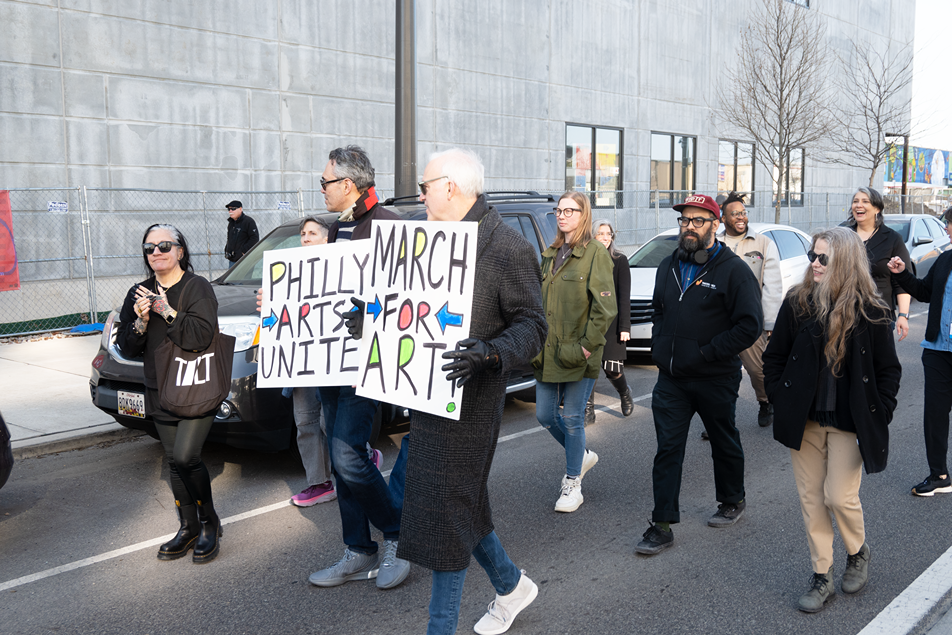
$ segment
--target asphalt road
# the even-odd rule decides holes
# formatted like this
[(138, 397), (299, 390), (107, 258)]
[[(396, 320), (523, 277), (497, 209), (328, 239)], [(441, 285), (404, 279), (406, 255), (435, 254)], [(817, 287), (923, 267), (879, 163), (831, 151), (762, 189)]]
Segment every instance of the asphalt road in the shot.
[[(630, 418), (603, 411), (588, 432), (588, 446), (601, 457), (584, 484), (585, 504), (574, 514), (553, 512), (565, 461), (560, 447), (535, 421), (533, 404), (510, 399), (490, 483), (496, 529), (512, 558), (540, 587), (539, 597), (516, 621), (511, 634), (590, 633), (857, 633), (952, 544), (948, 526), (952, 497), (915, 498), (908, 491), (927, 474), (921, 431), (922, 377), (919, 348), (925, 316), (913, 320), (912, 335), (898, 346), (904, 370), (898, 409), (892, 426), (889, 467), (882, 473), (864, 477), (861, 493), (872, 554), (870, 585), (857, 596), (840, 596), (818, 615), (797, 612), (796, 599), (807, 588), (811, 568), (788, 451), (756, 424), (756, 402), (745, 376), (737, 417), (746, 453), (747, 514), (735, 527), (710, 529), (705, 522), (716, 509), (709, 446), (699, 439), (700, 421), (692, 432), (685, 461), (681, 523), (674, 526), (676, 546), (655, 557), (636, 556), (632, 549), (647, 526), (652, 504), (650, 472), (655, 443), (649, 398), (639, 402)], [(21, 461), (0, 494), (0, 633), (246, 633), (397, 634), (425, 632), (430, 586), (429, 572), (414, 566), (408, 580), (396, 590), (378, 591), (372, 582), (352, 582), (334, 589), (318, 589), (305, 582), (311, 572), (337, 562), (342, 550), (337, 502), (302, 510), (281, 504), (305, 485), (303, 471), (293, 452), (266, 455), (209, 445), (205, 451), (219, 512), (227, 520), (219, 558), (201, 567), (186, 559), (162, 563), (155, 558), (158, 540), (177, 528), (161, 447), (145, 436), (119, 444)], [(464, 590), (459, 633), (469, 632), (494, 596), (486, 575), (474, 563)], [(635, 396), (649, 395), (657, 373), (652, 366), (629, 365), (627, 372)], [(116, 550), (120, 554), (51, 575), (50, 570)], [(618, 406), (610, 386), (600, 380), (598, 404)], [(385, 469), (392, 465), (397, 449), (386, 439), (377, 445), (386, 452)], [(841, 574), (847, 553), (836, 541), (837, 577)], [(9, 582), (44, 572), (34, 581)]]

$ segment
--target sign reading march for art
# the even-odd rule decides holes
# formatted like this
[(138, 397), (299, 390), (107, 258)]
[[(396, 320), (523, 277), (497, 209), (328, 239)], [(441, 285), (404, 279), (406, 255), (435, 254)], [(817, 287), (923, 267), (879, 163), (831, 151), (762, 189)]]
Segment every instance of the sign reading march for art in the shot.
[(469, 335), (475, 268), (477, 223), (384, 221), (376, 220), (373, 225), (371, 239), (363, 242), (370, 246), (370, 259), (364, 275), (369, 281), (361, 345), (361, 360), (356, 394), (455, 420), (459, 420), (462, 389), (446, 379), (441, 367), (448, 362), (440, 356)]
[(262, 320), (259, 342), (257, 385), (261, 387), (354, 385), (359, 381), (360, 343), (349, 336), (342, 314), (352, 309), (351, 298), (369, 295), (370, 273), (368, 267), (370, 241), (359, 241), (270, 251), (263, 253)]

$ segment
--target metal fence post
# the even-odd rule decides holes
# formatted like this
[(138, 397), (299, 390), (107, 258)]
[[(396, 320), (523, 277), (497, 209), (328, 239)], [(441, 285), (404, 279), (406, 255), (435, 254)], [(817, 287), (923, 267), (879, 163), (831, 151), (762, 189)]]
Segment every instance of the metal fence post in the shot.
[(303, 189), (299, 188), (297, 192), (298, 198), (298, 204), (299, 218), (303, 218), (305, 216), (304, 205), (304, 200)]
[(660, 233), (660, 195), (659, 191), (655, 191), (655, 234)]
[(206, 191), (201, 191), (202, 201), (202, 206), (205, 229), (206, 241), (206, 248), (208, 260), (208, 272), (209, 280), (212, 280), (212, 269), (211, 265), (212, 255), (210, 241), (210, 235), (209, 231), (206, 201)]
[(90, 314), (90, 324), (98, 323), (98, 316), (96, 298), (95, 279), (92, 244), (92, 237), (90, 227), (90, 223), (87, 188), (84, 184), (80, 190), (80, 217), (82, 229), (84, 248), (84, 256), (86, 261), (87, 283), (87, 290)]

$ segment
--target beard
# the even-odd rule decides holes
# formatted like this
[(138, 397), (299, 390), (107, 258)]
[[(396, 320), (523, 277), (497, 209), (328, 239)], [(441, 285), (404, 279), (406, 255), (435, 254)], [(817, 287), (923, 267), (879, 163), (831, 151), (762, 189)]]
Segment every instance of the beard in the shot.
[(689, 253), (693, 253), (707, 247), (710, 242), (714, 231), (713, 223), (712, 222), (704, 233), (699, 234), (692, 229), (684, 229), (679, 237), (679, 246), (685, 251)]

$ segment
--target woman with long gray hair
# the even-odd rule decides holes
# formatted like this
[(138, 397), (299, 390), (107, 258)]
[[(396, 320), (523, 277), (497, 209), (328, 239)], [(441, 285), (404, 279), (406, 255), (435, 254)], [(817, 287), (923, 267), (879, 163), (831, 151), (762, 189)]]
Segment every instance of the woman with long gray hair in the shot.
[[(631, 391), (626, 379), (624, 365), (627, 358), (626, 342), (630, 339), (631, 322), (630, 301), (630, 272), (627, 257), (616, 248), (614, 239), (615, 232), (611, 223), (606, 220), (598, 220), (594, 225), (594, 238), (606, 247), (613, 262), (613, 276), (617, 313), (605, 334), (606, 342), (602, 358), (602, 368), (607, 378), (620, 396), (622, 414), (626, 417), (633, 412), (633, 403)], [(585, 422), (588, 426), (595, 421), (594, 388), (585, 407)]]
[(890, 312), (872, 278), (863, 242), (850, 228), (838, 227), (816, 234), (808, 255), (812, 264), (801, 283), (790, 289), (781, 306), (774, 330), (763, 356), (766, 392), (775, 407), (774, 438), (789, 448), (813, 568), (810, 589), (798, 599), (801, 612), (819, 612), (835, 594), (833, 578), (833, 515), (848, 554), (841, 584), (842, 592), (854, 595), (867, 584), (870, 555), (859, 493), (863, 467), (871, 474), (886, 468), (888, 452), (888, 428), (897, 400), (901, 370), (890, 325)]

